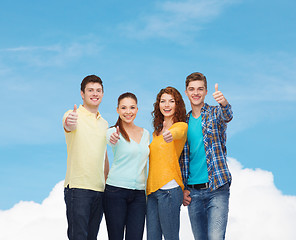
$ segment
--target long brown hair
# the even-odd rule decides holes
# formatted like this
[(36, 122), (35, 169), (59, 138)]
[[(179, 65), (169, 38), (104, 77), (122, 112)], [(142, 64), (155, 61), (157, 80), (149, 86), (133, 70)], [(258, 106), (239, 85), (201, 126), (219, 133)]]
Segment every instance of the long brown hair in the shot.
[[(118, 125), (119, 126), (119, 130), (121, 134), (124, 138), (126, 141), (130, 142), (130, 139), (122, 124), (122, 120), (121, 120), (120, 116), (119, 116), (117, 121), (113, 127), (115, 127), (115, 129)], [(118, 102), (117, 107), (119, 107), (120, 103), (120, 101), (124, 99), (125, 98), (130, 98), (134, 100), (135, 100), (135, 101), (137, 105), (137, 98), (133, 93), (128, 92), (121, 94), (118, 98)]]
[(185, 104), (181, 95), (178, 90), (173, 87), (167, 87), (163, 89), (161, 89), (156, 98), (156, 102), (154, 104), (154, 109), (152, 113), (153, 121), (154, 132), (157, 136), (162, 131), (163, 125), (164, 117), (160, 110), (159, 105), (161, 97), (164, 93), (171, 95), (174, 98), (175, 102), (175, 112), (173, 118), (173, 123), (180, 122), (185, 122), (186, 120), (186, 111)]

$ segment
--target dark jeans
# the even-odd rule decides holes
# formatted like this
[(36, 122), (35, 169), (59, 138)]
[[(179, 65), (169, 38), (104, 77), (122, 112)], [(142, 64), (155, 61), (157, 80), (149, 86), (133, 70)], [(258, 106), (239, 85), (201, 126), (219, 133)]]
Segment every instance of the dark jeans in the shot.
[[(126, 240), (141, 240), (143, 237), (144, 226), (145, 222), (146, 204), (146, 198), (144, 190), (134, 190), (107, 185), (106, 186), (104, 196), (104, 207), (106, 223), (108, 232), (109, 240), (123, 240), (123, 238)], [(125, 239), (124, 236), (124, 228), (125, 230)]]
[(73, 188), (64, 188), (64, 198), (66, 205), (66, 210), (68, 225), (68, 229), (67, 233), (69, 240), (96, 240), (98, 233), (100, 224), (102, 219), (103, 211), (102, 200), (103, 202), (103, 192), (94, 191), (92, 190)]

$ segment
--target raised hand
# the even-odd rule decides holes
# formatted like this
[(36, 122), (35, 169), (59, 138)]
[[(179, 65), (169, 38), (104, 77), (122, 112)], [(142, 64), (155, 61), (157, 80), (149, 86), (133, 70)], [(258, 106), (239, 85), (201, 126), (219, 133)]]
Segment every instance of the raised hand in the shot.
[(72, 131), (76, 129), (77, 125), (78, 115), (77, 110), (77, 106), (75, 103), (73, 111), (68, 115), (65, 121), (65, 126), (64, 126), (67, 131)]
[(110, 139), (110, 143), (115, 145), (117, 143), (120, 138), (119, 132), (120, 134), (119, 129), (119, 125), (118, 127), (117, 125), (116, 130), (115, 132), (111, 134)]
[(165, 120), (163, 123), (163, 138), (165, 142), (169, 143), (173, 141), (173, 137), (171, 133), (168, 129), (168, 125)]
[(228, 102), (224, 96), (221, 91), (218, 90), (218, 83), (216, 83), (215, 86), (215, 92), (213, 94), (214, 99), (220, 104), (225, 107), (228, 103)]

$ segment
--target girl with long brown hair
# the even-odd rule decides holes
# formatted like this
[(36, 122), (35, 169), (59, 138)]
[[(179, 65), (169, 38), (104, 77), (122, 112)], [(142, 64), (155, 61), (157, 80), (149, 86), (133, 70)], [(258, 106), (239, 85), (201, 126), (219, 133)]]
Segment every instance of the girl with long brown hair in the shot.
[(167, 87), (158, 93), (152, 114), (154, 130), (153, 135), (153, 139), (150, 145), (149, 166), (149, 171), (146, 190), (147, 198), (147, 240), (161, 240), (163, 235), (166, 240), (179, 240), (180, 209), (183, 199), (183, 194), (184, 186), (182, 180), (181, 172), (178, 160), (185, 144), (187, 135), (186, 112), (185, 105), (181, 95), (174, 87)]

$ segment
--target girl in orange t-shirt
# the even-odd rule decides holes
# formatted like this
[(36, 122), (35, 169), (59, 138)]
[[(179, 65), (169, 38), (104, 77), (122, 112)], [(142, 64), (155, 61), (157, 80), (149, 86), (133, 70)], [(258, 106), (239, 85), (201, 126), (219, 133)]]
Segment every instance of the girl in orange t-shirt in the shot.
[(187, 136), (187, 124), (185, 123), (186, 113), (185, 105), (181, 95), (174, 87), (167, 87), (159, 92), (154, 104), (153, 119), (154, 130), (153, 135), (153, 139), (150, 145), (149, 166), (149, 171), (147, 183), (147, 240), (161, 240), (163, 235), (166, 240), (179, 240), (180, 213), (180, 209), (183, 199), (183, 194), (184, 186), (182, 180), (181, 172), (179, 164), (179, 158), (182, 152)]

